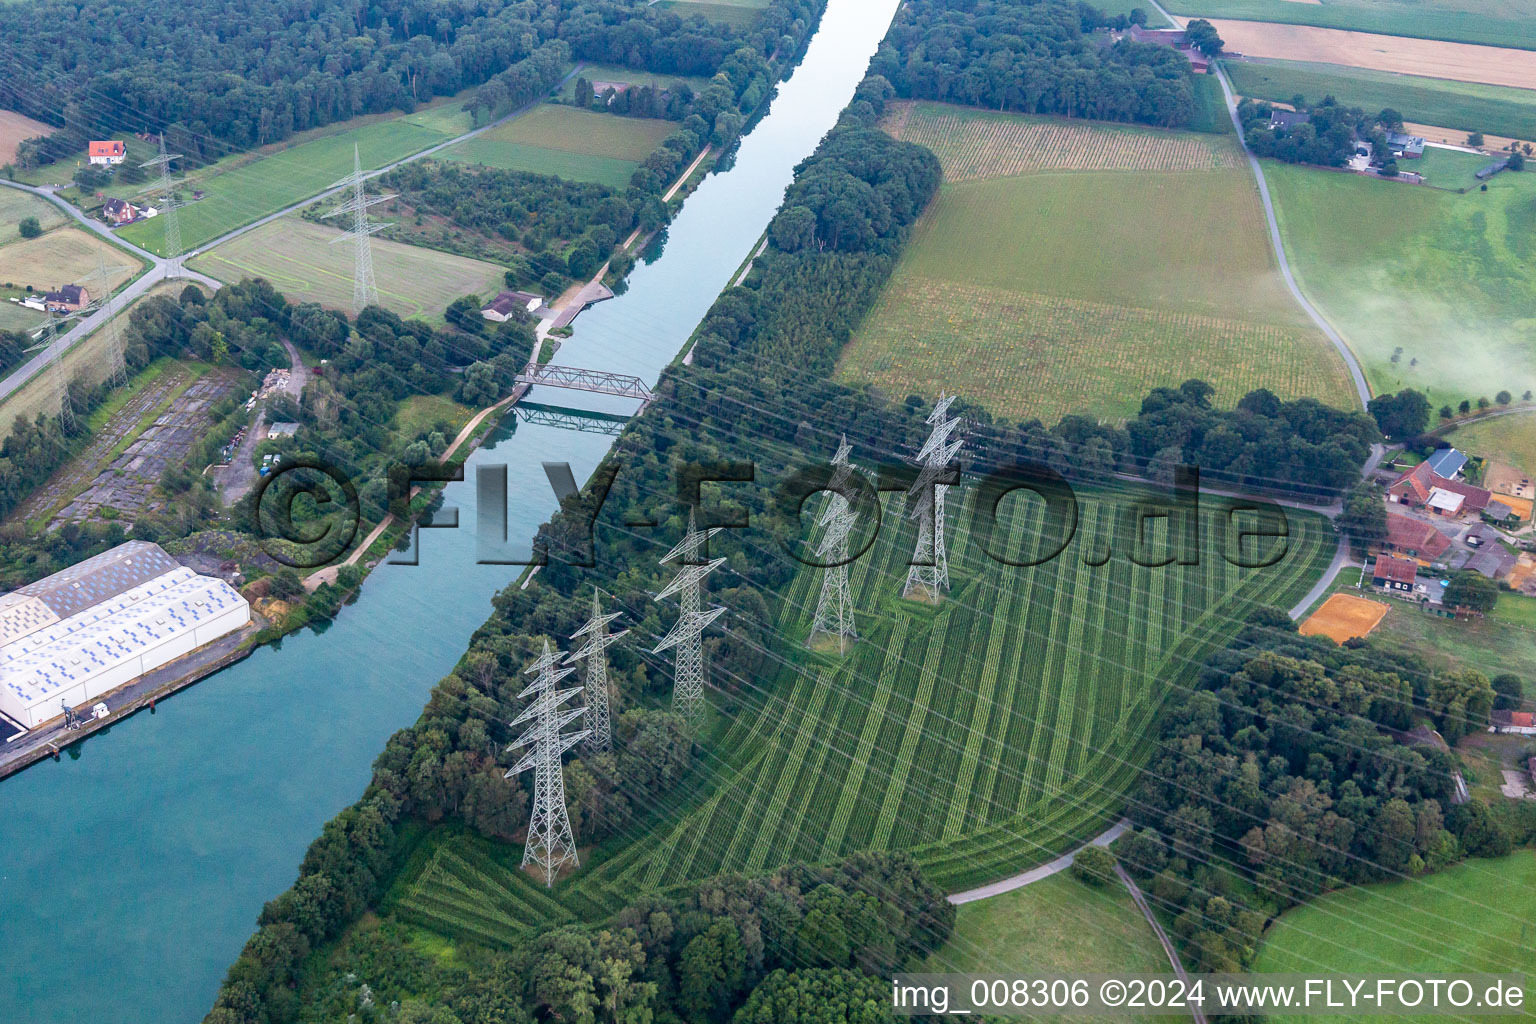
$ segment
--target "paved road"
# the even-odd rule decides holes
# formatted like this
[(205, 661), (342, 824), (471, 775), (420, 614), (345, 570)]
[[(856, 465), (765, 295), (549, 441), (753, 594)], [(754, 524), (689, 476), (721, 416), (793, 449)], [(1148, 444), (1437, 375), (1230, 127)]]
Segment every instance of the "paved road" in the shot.
[[(1351, 373), (1361, 407), (1365, 408), (1371, 397), (1371, 392), (1356, 358), (1347, 343), (1305, 296), (1297, 283), (1283, 245), (1268, 185), (1259, 160), (1247, 147), (1237, 113), (1236, 99), (1227, 76), (1217, 63), (1213, 66), (1221, 86), (1239, 143), (1243, 148), (1257, 182), (1270, 233), (1271, 243), (1284, 279), (1293, 297), (1338, 351)], [(1155, 0), (1149, 0), (1150, 5), (1177, 27), (1184, 27), (1183, 23), (1166, 10)]]
[(1079, 851), (1089, 845), (1105, 847), (1125, 833), (1131, 827), (1128, 819), (1121, 819), (1109, 829), (1083, 846), (1054, 860), (1021, 873), (977, 888), (953, 894), (946, 898), (949, 903), (958, 905), (998, 895), (1015, 890), (1056, 874), (1070, 867)]
[[(86, 216), (76, 208), (58, 197), (51, 189), (32, 186), (0, 178), (0, 185), (36, 194), (59, 207), (80, 224), (151, 264), (152, 268), (115, 296), (112, 307), (119, 310), (162, 281), (183, 278), (200, 282), (213, 289), (222, 288), (222, 282), (184, 267), (184, 261), (196, 255), (314, 203), (338, 195), (344, 189), (334, 188), (310, 197), (233, 230), (205, 244), (198, 250), (167, 260), (120, 238), (102, 223)], [(0, 382), (0, 402), (44, 369), (54, 354), (61, 355), (107, 321), (106, 310), (100, 310), (82, 320)], [(364, 178), (371, 179), (418, 160), (423, 159), (526, 113), (544, 102), (543, 96), (497, 120), (365, 174)], [(586, 65), (578, 63), (555, 87), (562, 88)]]

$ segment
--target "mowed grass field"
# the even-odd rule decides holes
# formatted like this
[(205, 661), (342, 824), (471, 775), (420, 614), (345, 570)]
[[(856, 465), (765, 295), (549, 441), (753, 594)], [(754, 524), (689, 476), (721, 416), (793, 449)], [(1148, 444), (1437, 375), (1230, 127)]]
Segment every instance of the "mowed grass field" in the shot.
[(1488, 182), (1488, 192), (1474, 190), (1463, 195), (1267, 161), (1265, 166), (1287, 252), (1303, 289), (1343, 334), (1358, 357), (1376, 394), (1408, 387), (1424, 390), (1434, 408), (1507, 390), (1517, 395), (1536, 386), (1536, 320), (1531, 317), (1531, 281), (1536, 278), (1536, 173), (1503, 173)]
[(548, 103), (480, 135), (452, 146), (441, 154), (444, 158), (499, 168), (560, 176), (572, 180), (591, 181), (616, 187), (626, 186), (634, 170), (676, 126), (666, 120), (625, 117)]
[(1174, 0), (1165, 7), (1175, 14), (1190, 17), (1235, 19), (1314, 26), (1536, 50), (1536, 23), (1530, 16), (1529, 8), (1519, 0), (1323, 0), (1317, 4), (1292, 0)]
[(1459, 427), (1447, 437), (1456, 446), (1486, 459), (1507, 463), (1536, 478), (1536, 411), (1514, 415), (1497, 417)]
[[(1116, 881), (1095, 888), (1063, 872), (1014, 891), (960, 905), (951, 939), (928, 958), (921, 970), (928, 973), (1111, 974), (1164, 974), (1172, 970), (1160, 944), (1126, 889)], [(1157, 1019), (1129, 1017), (1098, 1018), (1074, 1015), (1073, 1021), (1115, 1020), (1120, 1022)]]
[(0, 246), (0, 283), (10, 282), (20, 287), (32, 285), (35, 290), (46, 291), (79, 281), (89, 290), (96, 290), (101, 262), (106, 265), (111, 286), (114, 290), (137, 275), (141, 268), (139, 260), (96, 235), (70, 226), (55, 228), (34, 239), (19, 239)]
[[(721, 705), (710, 691), (715, 718), (707, 769), (688, 778), (647, 826), (585, 856), (582, 870), (552, 893), (572, 917), (597, 918), (645, 893), (725, 872), (756, 873), (794, 861), (829, 862), (863, 849), (911, 850), (935, 884), (951, 892), (1014, 873), (1055, 855), (1112, 824), (1148, 750), (1161, 703), (1258, 604), (1286, 607), (1321, 571), (1334, 546), (1325, 521), (1307, 514), (1292, 519), (1288, 553), (1272, 568), (1242, 571), (1223, 558), (1212, 541), (1192, 566), (1145, 568), (1129, 560), (1135, 525), (1127, 507), (1141, 492), (1083, 493), (1076, 537), (1062, 555), (1032, 568), (1004, 567), (983, 553), (968, 534), (969, 514), (950, 517), (951, 595), (937, 606), (900, 600), (914, 534), (896, 498), (887, 499), (880, 536), (849, 572), (861, 639), (845, 657), (809, 653), (805, 647), (819, 588), (820, 572), (806, 568), (784, 588), (766, 672)], [(525, 928), (543, 923), (531, 908), (548, 895), (512, 867), (467, 862), (455, 845), (402, 884), (400, 912), (419, 925), (492, 943), (513, 943)], [(993, 544), (1018, 559), (1044, 556), (1039, 507), (1004, 504)], [(1202, 499), (1206, 538), (1213, 537), (1224, 503)], [(1115, 555), (1097, 567), (1086, 563), (1107, 548)]]
[[(1236, 140), (1188, 133), (1137, 131), (997, 115), (954, 122), (946, 109), (918, 106), (900, 130), (903, 137), (933, 138), (947, 171), (965, 179), (945, 186), (918, 224), (895, 272), (839, 362), (842, 379), (871, 381), (894, 395), (945, 387), (985, 403), (995, 414), (1052, 421), (1069, 412), (1121, 419), (1134, 414), (1147, 390), (1200, 376), (1218, 388), (1217, 401), (1231, 405), (1253, 388), (1266, 387), (1287, 398), (1306, 394), (1345, 408), (1356, 401), (1342, 361), (1287, 293), (1273, 259), (1254, 182), (1237, 160)], [(1065, 163), (1128, 168), (1140, 161), (1151, 170), (1058, 170)], [(1050, 167), (1048, 171), (986, 178), (1031, 165)], [(1204, 170), (1158, 169), (1202, 165)]]
[(573, 101), (578, 78), (586, 78), (590, 83), (613, 82), (635, 85), (648, 85), (665, 90), (678, 81), (686, 83), (697, 92), (708, 86), (710, 79), (696, 76), (665, 75), (618, 65), (594, 63), (583, 63), (578, 74), (565, 83), (560, 93), (561, 99), (566, 102)]
[(1505, 87), (1400, 74), (1338, 65), (1287, 61), (1249, 60), (1226, 62), (1225, 67), (1237, 92), (1244, 96), (1288, 103), (1299, 93), (1312, 103), (1332, 94), (1340, 103), (1374, 112), (1388, 107), (1398, 110), (1408, 122), (1512, 138), (1536, 138), (1536, 90)]
[[(354, 249), (350, 241), (330, 242), (341, 234), (339, 230), (287, 216), (246, 233), (190, 261), (191, 268), (230, 283), (248, 277), (266, 278), (293, 303), (312, 302), (350, 312), (353, 291)], [(440, 322), (447, 304), (469, 293), (488, 297), (503, 287), (504, 268), (478, 260), (375, 238), (372, 243), (374, 270), (382, 305), (405, 318), (418, 317), (434, 323)]]
[(656, 6), (670, 11), (685, 19), (698, 16), (710, 21), (728, 24), (744, 29), (750, 28), (756, 24), (767, 5), (767, 0), (658, 0)]
[(0, 246), (20, 239), (19, 226), (21, 220), (27, 217), (36, 217), (44, 231), (65, 224), (67, 217), (56, 205), (40, 197), (11, 188), (0, 187)]
[[(1456, 973), (1531, 974), (1536, 971), (1536, 852), (1522, 850), (1497, 860), (1471, 859), (1426, 877), (1330, 893), (1285, 913), (1268, 928), (1253, 969), (1257, 972), (1337, 973), (1433, 977)], [(1368, 1017), (1330, 1016), (1316, 1019), (1334, 1022), (1380, 1019)], [(1536, 1017), (1536, 1009), (1527, 1001), (1516, 1020)], [(1397, 1016), (1394, 1020), (1436, 1020), (1428, 1016)]]
[[(187, 187), (204, 190), (205, 197), (179, 210), (183, 249), (189, 252), (238, 227), (320, 193), (353, 171), (355, 145), (365, 169), (379, 168), (469, 130), (467, 115), (456, 110), (434, 110), (373, 122), (264, 154), (244, 154), (205, 168), (196, 169), (187, 176)], [(165, 222), (157, 217), (121, 228), (120, 236), (163, 257)]]

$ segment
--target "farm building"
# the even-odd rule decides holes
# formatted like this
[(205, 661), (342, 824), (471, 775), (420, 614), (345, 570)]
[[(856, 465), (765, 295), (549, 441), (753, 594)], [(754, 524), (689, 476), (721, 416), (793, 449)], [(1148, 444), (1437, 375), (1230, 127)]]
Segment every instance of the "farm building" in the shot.
[[(1416, 507), (1430, 506), (1439, 514), (1482, 513), (1492, 499), (1492, 493), (1485, 489), (1452, 479), (1435, 472), (1430, 462), (1426, 461), (1403, 473), (1388, 488), (1388, 500)], [(1440, 498), (1438, 504), (1431, 506), (1431, 497), (1437, 490), (1463, 498), (1459, 503), (1444, 497)]]
[(1388, 513), (1388, 535), (1382, 546), (1383, 550), (1414, 558), (1433, 561), (1443, 556), (1450, 547), (1450, 540), (1431, 524), (1405, 515)]
[(66, 285), (57, 290), (46, 293), (43, 298), (44, 307), (47, 311), (55, 313), (66, 313), (75, 312), (90, 302), (88, 290), (77, 285)]
[(1372, 575), (1372, 584), (1381, 590), (1401, 592), (1412, 592), (1416, 578), (1418, 566), (1412, 559), (1388, 555), (1381, 555), (1376, 559)]
[(1398, 132), (1388, 132), (1387, 137), (1387, 144), (1396, 158), (1417, 159), (1422, 157), (1425, 146), (1425, 139), (1417, 136), (1411, 136)]
[(1508, 166), (1508, 159), (1503, 159), (1492, 162), (1475, 172), (1475, 177), (1480, 180), (1486, 180), (1505, 170)]
[(1490, 716), (1490, 732), (1526, 735), (1536, 735), (1536, 714), (1529, 712), (1502, 710), (1494, 710)]
[(143, 213), (139, 208), (123, 200), (114, 198), (109, 198), (104, 201), (102, 212), (102, 217), (104, 221), (113, 226), (120, 226), (137, 220)]
[(1519, 557), (1497, 545), (1491, 545), (1480, 550), (1467, 561), (1464, 568), (1478, 573), (1492, 580), (1498, 580), (1506, 577), (1515, 566)]
[(1431, 472), (1446, 479), (1453, 480), (1458, 478), (1468, 461), (1467, 456), (1453, 447), (1438, 449), (1425, 460)]
[(184, 568), (155, 544), (133, 540), (0, 598), (0, 713), (26, 729), (63, 714), (65, 707), (75, 708), (246, 625), (250, 620), (249, 604), (227, 584)]
[(1519, 521), (1519, 516), (1510, 506), (1496, 499), (1491, 501), (1482, 514), (1489, 521), (1496, 524), (1504, 524), (1515, 523)]
[(481, 310), (483, 318), (496, 322), (505, 322), (518, 310), (522, 310), (532, 316), (541, 317), (553, 313), (546, 308), (542, 297), (527, 292), (509, 290), (500, 292), (492, 302)]
[(90, 164), (100, 166), (118, 165), (122, 163), (126, 156), (126, 145), (121, 141), (111, 140), (109, 141), (90, 141), (88, 145), (88, 156)]
[(1271, 129), (1289, 128), (1310, 122), (1310, 114), (1302, 111), (1274, 109), (1271, 115), (1270, 125)]

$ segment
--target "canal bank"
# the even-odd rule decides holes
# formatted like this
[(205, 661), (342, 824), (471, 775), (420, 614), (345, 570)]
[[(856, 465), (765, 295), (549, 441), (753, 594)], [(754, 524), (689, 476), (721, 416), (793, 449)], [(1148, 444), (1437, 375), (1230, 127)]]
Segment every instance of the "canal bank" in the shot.
[[(557, 505), (540, 463), (568, 461), (578, 480), (588, 477), (613, 441), (608, 435), (510, 419), (467, 460), (466, 482), (447, 485), (444, 502), (459, 509), (459, 528), (422, 531), (416, 546), (419, 566), (383, 565), (322, 635), (307, 631), (260, 650), (146, 713), (0, 784), (0, 956), (0, 1002), (5, 1018), (47, 1024), (81, 1021), (163, 1024), (198, 1021), (210, 1006), (219, 982), (251, 933), (262, 905), (292, 883), (300, 857), (326, 821), (359, 796), (388, 735), (416, 719), (433, 684), (450, 670), (490, 611), (491, 596), (517, 576), (518, 567), (475, 565), (474, 481), (479, 466), (507, 465), (507, 535), (529, 540)], [(584, 312), (555, 360), (656, 379), (758, 241), (799, 161), (809, 154), (846, 105), (894, 11), (895, 0), (833, 0), (801, 63), (725, 170), (702, 181), (668, 229), (662, 256), (634, 268), (625, 294)], [(531, 399), (604, 412), (632, 412), (634, 402), (539, 387)]]

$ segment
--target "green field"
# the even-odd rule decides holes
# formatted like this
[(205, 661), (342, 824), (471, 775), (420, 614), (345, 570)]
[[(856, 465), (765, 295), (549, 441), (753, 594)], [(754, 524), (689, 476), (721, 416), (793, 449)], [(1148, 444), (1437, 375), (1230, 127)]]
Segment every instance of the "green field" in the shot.
[[(920, 221), (890, 280), (839, 362), (842, 379), (871, 381), (893, 395), (932, 389), (935, 381), (985, 403), (995, 414), (1052, 421), (1075, 411), (1119, 420), (1134, 414), (1148, 389), (1200, 376), (1217, 387), (1217, 401), (1229, 405), (1261, 385), (1285, 397), (1309, 395), (1345, 408), (1356, 402), (1342, 361), (1288, 294), (1274, 263), (1255, 186), (1232, 141), (1204, 135), (1067, 125), (1056, 144), (1076, 154), (1071, 160), (1044, 152), (1033, 135), (987, 161), (970, 159), (978, 173), (1014, 173), (1022, 162), (1051, 161), (1052, 171), (947, 183)], [(1073, 160), (1089, 167), (1136, 167), (1138, 161), (1122, 161), (1120, 151), (1134, 151), (1142, 165), (1157, 168), (1205, 166), (1207, 170), (1054, 171)], [(940, 148), (947, 175), (963, 166)]]
[[(263, 225), (193, 259), (188, 266), (226, 282), (251, 277), (266, 278), (293, 303), (313, 302), (350, 312), (353, 288), (354, 250), (349, 242), (330, 243), (340, 231), (292, 216)], [(444, 308), (455, 299), (468, 294), (492, 295), (504, 285), (504, 267), (443, 252), (377, 239), (372, 240), (374, 270), (382, 305), (405, 318), (418, 317), (434, 323), (441, 322)]]
[[(937, 607), (899, 599), (914, 535), (895, 498), (888, 499), (880, 537), (850, 573), (861, 639), (843, 659), (804, 648), (820, 580), (809, 568), (784, 587), (772, 655), (781, 667), (729, 699), (706, 745), (708, 769), (686, 779), (647, 825), (585, 855), (582, 871), (552, 894), (574, 916), (595, 919), (643, 893), (726, 872), (755, 873), (793, 861), (828, 862), (861, 849), (911, 849), (935, 884), (951, 891), (1012, 874), (1100, 832), (1116, 815), (1146, 753), (1160, 704), (1257, 603), (1286, 607), (1319, 574), (1335, 543), (1324, 520), (1308, 515), (1292, 519), (1289, 554), (1274, 568), (1246, 572), (1230, 565), (1212, 543), (1193, 566), (1144, 568), (1127, 558), (1135, 526), (1124, 493), (1083, 495), (1076, 538), (1061, 556), (1032, 568), (1002, 567), (973, 544), (959, 510), (950, 519), (952, 594)], [(399, 884), (401, 912), (420, 925), (486, 942), (512, 942), (534, 919), (529, 894), (545, 895), (514, 868), (468, 858), (455, 843), (433, 853)], [(1043, 551), (1038, 509), (1004, 504), (995, 547), (1019, 557)], [(1207, 539), (1225, 513), (1220, 501), (1201, 501)], [(1118, 553), (1102, 566), (1085, 563), (1107, 547)]]
[(1457, 194), (1267, 161), (1265, 167), (1287, 251), (1303, 289), (1345, 336), (1359, 358), (1375, 393), (1411, 387), (1426, 391), (1434, 408), (1508, 389), (1516, 395), (1536, 386), (1536, 319), (1532, 319), (1530, 283), (1536, 275), (1536, 173), (1502, 173), (1488, 183), (1488, 190)]
[(19, 222), (26, 217), (36, 217), (44, 231), (65, 223), (67, 217), (56, 205), (40, 197), (14, 189), (0, 187), (0, 245), (19, 240)]
[(1313, 103), (1330, 94), (1343, 104), (1373, 112), (1389, 107), (1397, 110), (1407, 122), (1523, 139), (1536, 138), (1536, 91), (1415, 76), (1328, 64), (1255, 59), (1242, 61), (1226, 61), (1224, 65), (1238, 95), (1289, 103), (1298, 93)]
[(1399, 161), (1399, 169), (1415, 171), (1423, 175), (1425, 184), (1458, 192), (1474, 189), (1482, 183), (1476, 176), (1476, 172), (1491, 162), (1491, 158), (1481, 153), (1471, 153), (1426, 146), (1423, 157)]
[(444, 158), (498, 168), (561, 176), (571, 180), (590, 181), (623, 188), (636, 168), (676, 127), (669, 121), (617, 116), (548, 103), (476, 137), (452, 146), (441, 154)]
[(725, 23), (745, 30), (756, 24), (767, 5), (766, 0), (658, 0), (655, 6), (671, 11), (684, 18), (699, 16), (711, 21)]
[(1177, 15), (1188, 17), (1223, 18), (1305, 25), (1536, 50), (1536, 20), (1529, 17), (1529, 8), (1517, 0), (1324, 0), (1320, 3), (1295, 2), (1291, 0), (1177, 0), (1164, 6)]
[(1172, 23), (1161, 14), (1146, 0), (1103, 0), (1092, 5), (1110, 17), (1120, 14), (1129, 14), (1132, 10), (1140, 8), (1146, 16), (1146, 26), (1153, 28), (1169, 27)]
[(1447, 437), (1458, 447), (1485, 458), (1506, 463), (1536, 477), (1536, 412), (1498, 417), (1459, 427)]
[[(1430, 977), (1471, 972), (1536, 974), (1536, 853), (1526, 850), (1495, 860), (1469, 860), (1423, 878), (1338, 891), (1284, 913), (1266, 932), (1254, 972), (1385, 974)], [(1331, 1016), (1316, 1019), (1335, 1022), (1380, 1020), (1384, 1018)], [(1394, 1020), (1431, 1020), (1448, 1018), (1394, 1016)], [(1529, 1000), (1521, 1013), (1526, 1019), (1536, 1013)]]
[(687, 83), (696, 93), (709, 85), (709, 79), (695, 76), (665, 75), (613, 64), (583, 63), (579, 73), (564, 84), (559, 96), (564, 102), (571, 102), (574, 98), (577, 78), (584, 77), (590, 82), (615, 82), (636, 85), (648, 85), (664, 90), (677, 82)]
[[(1094, 888), (1064, 872), (1016, 890), (959, 906), (953, 935), (920, 969), (932, 973), (1107, 974), (1171, 974), (1169, 962), (1151, 929), (1125, 888), (1117, 882)], [(1124, 1022), (1151, 1018), (1117, 1017), (1102, 1019)], [(1073, 1015), (1072, 1021), (1092, 1021), (1099, 1018)]]
[[(466, 113), (438, 108), (415, 114), (372, 122), (266, 154), (243, 154), (194, 171), (187, 176), (187, 189), (202, 189), (206, 196), (179, 210), (183, 249), (190, 252), (231, 230), (320, 193), (353, 170), (355, 145), (366, 170), (381, 167), (470, 130)], [(158, 218), (128, 225), (119, 232), (122, 238), (164, 256), (164, 222)]]

